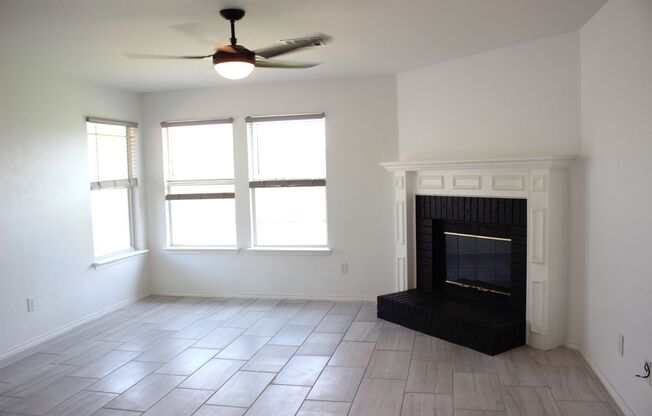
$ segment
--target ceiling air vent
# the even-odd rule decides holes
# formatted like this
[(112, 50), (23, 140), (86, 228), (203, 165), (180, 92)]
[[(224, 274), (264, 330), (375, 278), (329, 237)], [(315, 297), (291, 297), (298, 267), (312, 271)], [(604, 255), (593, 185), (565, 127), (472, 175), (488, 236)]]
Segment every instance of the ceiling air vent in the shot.
[(285, 39), (279, 41), (288, 45), (292, 45), (300, 43), (304, 43), (309, 42), (313, 47), (327, 46), (327, 45), (324, 39), (321, 35), (314, 35), (316, 36), (299, 38)]

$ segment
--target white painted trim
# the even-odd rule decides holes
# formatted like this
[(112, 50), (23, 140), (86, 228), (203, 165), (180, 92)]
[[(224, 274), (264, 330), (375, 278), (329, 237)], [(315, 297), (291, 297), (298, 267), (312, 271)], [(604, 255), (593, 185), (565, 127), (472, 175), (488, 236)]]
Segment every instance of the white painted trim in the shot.
[(453, 175), (452, 182), (452, 188), (456, 190), (478, 190), (482, 188), (482, 180), (481, 175)]
[(211, 298), (215, 297), (224, 298), (253, 298), (287, 300), (312, 300), (335, 301), (355, 301), (374, 302), (377, 300), (377, 296), (370, 295), (360, 296), (319, 295), (297, 294), (281, 294), (259, 293), (222, 292), (188, 292), (166, 291), (152, 291), (150, 295), (161, 296), (201, 297), (207, 297)]
[(535, 175), (537, 174), (531, 176), (531, 190), (537, 192), (544, 192), (547, 190), (546, 183), (547, 182), (546, 175)]
[(536, 281), (532, 280), (530, 283), (530, 292), (528, 295), (530, 299), (529, 305), (530, 309), (530, 320), (529, 331), (538, 335), (545, 336), (546, 332), (546, 324), (545, 320), (546, 312), (545, 306), (546, 302), (546, 281)]
[(132, 297), (82, 318), (49, 331), (42, 335), (10, 348), (4, 351), (0, 352), (0, 361), (4, 360), (12, 356), (35, 346), (48, 340), (60, 335), (65, 332), (105, 315), (148, 296), (151, 294), (148, 290), (136, 296)]
[(422, 189), (444, 189), (444, 176), (442, 175), (423, 174), (419, 174), (417, 181), (417, 188)]
[(603, 385), (620, 412), (625, 416), (636, 416), (635, 414), (620, 395), (617, 390), (598, 366), (591, 360), (587, 357), (580, 351), (580, 353), (585, 361), (593, 372), (602, 385)]
[(507, 157), (487, 159), (472, 159), (450, 160), (428, 161), (400, 161), (384, 162), (380, 164), (390, 171), (411, 171), (444, 169), (448, 170), (455, 169), (499, 168), (550, 168), (554, 167), (559, 168), (568, 167), (575, 160), (576, 156), (572, 155), (564, 156), (539, 156)]
[(245, 249), (246, 253), (251, 254), (276, 255), (329, 255), (332, 253), (332, 249), (327, 247), (254, 247)]
[(133, 250), (121, 254), (106, 258), (101, 259), (97, 259), (92, 263), (91, 267), (97, 269), (125, 261), (130, 259), (136, 257), (142, 256), (150, 252), (147, 250)]
[(530, 262), (543, 265), (546, 265), (546, 251), (547, 237), (546, 232), (547, 220), (546, 216), (547, 212), (546, 208), (540, 207), (533, 207), (531, 211), (528, 219), (530, 223), (530, 249), (531, 257)]
[(240, 249), (236, 247), (176, 247), (165, 247), (161, 249), (171, 254), (239, 254)]
[(524, 182), (524, 175), (491, 175), (491, 189), (495, 191), (521, 191), (525, 189)]
[(579, 351), (580, 351), (580, 348), (579, 343), (571, 340), (567, 340), (563, 345), (567, 348), (572, 350)]
[(406, 207), (406, 203), (405, 199), (400, 201), (397, 201), (395, 205), (396, 221), (395, 220), (396, 228), (395, 232), (396, 238), (396, 243), (401, 245), (405, 244), (406, 232), (406, 212), (405, 214)]

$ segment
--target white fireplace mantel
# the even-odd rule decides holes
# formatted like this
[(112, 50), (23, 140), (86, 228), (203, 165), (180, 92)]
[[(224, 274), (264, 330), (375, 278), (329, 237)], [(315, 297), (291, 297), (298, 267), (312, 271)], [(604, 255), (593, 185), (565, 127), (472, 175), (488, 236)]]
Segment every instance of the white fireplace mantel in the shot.
[(394, 173), (394, 218), (396, 291), (414, 288), (416, 284), (415, 195), (432, 195), (519, 198), (527, 199), (528, 207), (527, 308), (526, 313), (528, 345), (541, 349), (551, 349), (565, 344), (568, 299), (567, 292), (569, 239), (568, 232), (568, 178), (567, 169), (576, 156), (539, 156), (535, 157), (511, 157), (473, 160), (409, 161), (386, 162), (381, 165)]

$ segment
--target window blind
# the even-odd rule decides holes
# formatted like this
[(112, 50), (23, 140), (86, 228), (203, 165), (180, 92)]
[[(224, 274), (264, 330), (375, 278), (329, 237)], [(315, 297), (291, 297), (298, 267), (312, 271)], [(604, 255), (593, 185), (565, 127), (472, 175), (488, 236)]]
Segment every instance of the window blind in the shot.
[[(136, 150), (135, 135), (138, 124), (133, 122), (94, 117), (87, 117), (87, 138), (94, 151), (95, 172), (90, 172), (90, 190), (110, 189), (115, 188), (134, 187), (138, 185), (136, 166)], [(101, 167), (109, 165), (116, 162), (125, 163), (126, 169), (122, 172), (112, 172), (108, 178), (107, 173), (101, 172)], [(121, 160), (119, 155), (112, 154), (116, 149), (124, 144), (125, 159)], [(102, 143), (112, 142), (117, 140), (118, 146), (112, 146), (111, 150), (103, 151)], [(118, 126), (124, 129), (107, 128), (107, 126)]]
[[(235, 192), (185, 192), (183, 193), (171, 192), (170, 188), (174, 187), (178, 189), (187, 186), (196, 188), (203, 186), (208, 187), (216, 185), (234, 185), (234, 179), (190, 179), (174, 180), (166, 179), (166, 190), (165, 201), (192, 200), (221, 199), (231, 199), (235, 198)], [(194, 126), (216, 125), (223, 124), (233, 124), (233, 118), (221, 118), (219, 119), (187, 120), (177, 121), (169, 121), (161, 122), (161, 127), (165, 129), (170, 128)], [(172, 167), (168, 164), (168, 170)], [(169, 155), (168, 156), (168, 163), (170, 162)]]
[(233, 118), (223, 118), (221, 119), (216, 119), (194, 120), (172, 121), (167, 121), (161, 122), (161, 127), (165, 128), (169, 127), (192, 126), (198, 125), (221, 124), (226, 124), (233, 123)]
[(283, 121), (309, 120), (314, 119), (321, 119), (325, 118), (325, 113), (305, 113), (303, 114), (277, 115), (261, 116), (249, 116), (244, 119), (248, 123), (264, 122)]
[(301, 187), (322, 186), (326, 185), (326, 179), (297, 179), (293, 180), (269, 180), (249, 181), (249, 188), (261, 188), (284, 187)]

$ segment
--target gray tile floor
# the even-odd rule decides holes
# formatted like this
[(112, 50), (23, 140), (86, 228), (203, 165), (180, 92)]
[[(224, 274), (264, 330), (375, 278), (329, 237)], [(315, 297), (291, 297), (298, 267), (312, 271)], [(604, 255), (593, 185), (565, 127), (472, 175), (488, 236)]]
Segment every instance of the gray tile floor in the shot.
[(373, 303), (286, 300), (150, 297), (77, 328), (0, 364), (0, 415), (133, 416), (213, 416), (260, 415), (479, 416), (553, 415), (558, 416), (596, 416), (619, 415), (606, 393), (577, 352), (565, 349), (543, 352), (524, 347), (492, 357), (377, 319)]

